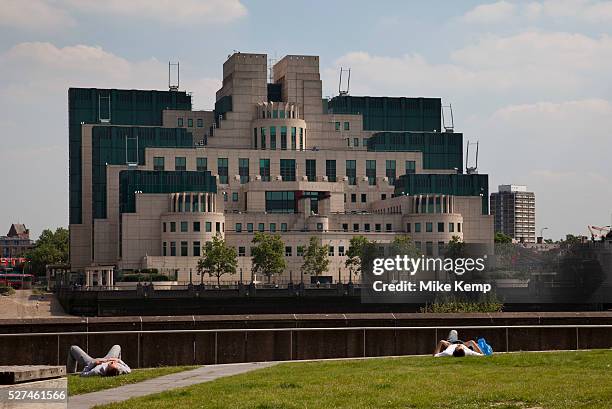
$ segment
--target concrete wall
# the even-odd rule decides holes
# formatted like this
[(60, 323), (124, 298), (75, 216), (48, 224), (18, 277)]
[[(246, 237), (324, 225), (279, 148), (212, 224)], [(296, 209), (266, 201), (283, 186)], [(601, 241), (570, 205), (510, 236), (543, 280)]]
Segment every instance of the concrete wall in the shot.
[[(73, 334), (33, 336), (0, 337), (0, 365), (46, 364), (57, 365), (65, 362), (70, 345), (78, 344), (94, 357), (103, 356), (112, 344), (122, 345), (122, 358), (133, 368), (164, 365), (204, 364), (280, 360), (318, 359), (423, 354), (430, 354), (438, 339), (445, 338), (449, 329), (416, 329), (301, 331), (276, 332), (270, 331), (252, 332), (248, 331), (174, 334)], [(515, 351), (562, 350), (612, 348), (612, 328), (561, 328), (491, 329), (463, 330), (460, 326), (565, 325), (612, 325), (612, 312), (589, 313), (513, 313), (479, 314), (363, 314), (200, 316), (42, 319), (38, 320), (0, 320), (1, 333), (81, 332), (116, 331), (252, 328), (379, 327), (458, 327), (461, 339), (485, 337), (496, 352)]]

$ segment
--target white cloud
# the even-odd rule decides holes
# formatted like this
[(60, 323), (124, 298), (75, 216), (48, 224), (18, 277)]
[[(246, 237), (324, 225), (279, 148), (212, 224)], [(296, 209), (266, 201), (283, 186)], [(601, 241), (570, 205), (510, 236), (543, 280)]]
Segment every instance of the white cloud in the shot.
[(612, 2), (608, 1), (586, 0), (544, 0), (531, 2), (521, 1), (501, 1), (494, 3), (479, 5), (468, 11), (462, 16), (461, 20), (470, 24), (487, 24), (512, 21), (532, 21), (538, 19), (549, 19), (561, 22), (572, 20), (592, 23), (603, 22), (612, 22)]
[(478, 5), (473, 9), (464, 14), (463, 20), (468, 23), (476, 23), (489, 24), (502, 22), (513, 15), (516, 10), (516, 6), (513, 4), (503, 0), (495, 3)]
[(64, 10), (55, 6), (55, 4), (45, 0), (0, 0), (0, 26), (6, 26), (14, 28), (31, 30), (35, 31), (53, 29), (60, 29), (73, 26), (75, 22), (71, 16)]

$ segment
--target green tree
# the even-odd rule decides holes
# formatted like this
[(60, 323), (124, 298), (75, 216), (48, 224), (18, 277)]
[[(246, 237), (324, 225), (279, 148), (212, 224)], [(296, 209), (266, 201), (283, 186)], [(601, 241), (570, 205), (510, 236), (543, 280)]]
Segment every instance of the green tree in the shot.
[(252, 270), (254, 274), (264, 274), (270, 283), (272, 275), (279, 275), (286, 269), (286, 262), (284, 256), (284, 244), (280, 235), (256, 232), (252, 241), (255, 245), (252, 249)]
[(197, 264), (197, 271), (201, 274), (207, 273), (211, 277), (216, 277), (218, 286), (220, 286), (220, 280), (221, 276), (228, 274), (232, 275), (236, 273), (237, 261), (237, 255), (236, 250), (232, 247), (227, 246), (225, 240), (219, 235), (214, 236), (212, 241), (206, 242), (202, 249), (203, 253)]
[(67, 264), (69, 261), (69, 234), (67, 228), (59, 227), (54, 232), (49, 229), (45, 229), (40, 235), (33, 248), (29, 250), (25, 253), (25, 257), (30, 265), (31, 271), (39, 275), (45, 275), (46, 265), (51, 264)]
[(368, 247), (373, 244), (365, 237), (360, 235), (358, 236), (353, 236), (349, 243), (349, 248), (347, 252), (347, 259), (345, 265), (353, 274), (357, 275), (361, 274), (362, 270), (363, 261), (365, 260)]
[(449, 242), (446, 249), (445, 257), (449, 258), (454, 259), (465, 257), (465, 244), (458, 235), (454, 235)]
[(328, 245), (322, 245), (320, 239), (316, 237), (310, 237), (309, 244), (304, 254), (304, 262), (301, 268), (302, 273), (318, 276), (327, 271), (330, 261), (328, 257), (329, 247)]
[(409, 236), (403, 235), (399, 235), (394, 238), (391, 244), (393, 253), (397, 255), (406, 255), (411, 258), (416, 258), (421, 256), (421, 253), (419, 249), (417, 249), (414, 243)]
[(512, 242), (512, 237), (509, 236), (501, 232), (496, 232), (494, 236), (494, 243), (503, 244), (513, 243)]

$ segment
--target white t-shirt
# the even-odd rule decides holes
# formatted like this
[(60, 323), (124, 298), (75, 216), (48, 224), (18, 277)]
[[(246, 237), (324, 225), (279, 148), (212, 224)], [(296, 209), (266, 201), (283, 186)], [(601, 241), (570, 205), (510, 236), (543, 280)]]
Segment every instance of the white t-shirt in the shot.
[[(445, 350), (440, 352), (440, 353), (435, 354), (435, 357), (442, 357), (453, 356), (453, 353), (458, 345), (461, 345), (459, 344), (450, 344)], [(465, 352), (465, 356), (482, 356), (482, 354), (472, 350), (465, 346), (464, 345), (463, 349)]]

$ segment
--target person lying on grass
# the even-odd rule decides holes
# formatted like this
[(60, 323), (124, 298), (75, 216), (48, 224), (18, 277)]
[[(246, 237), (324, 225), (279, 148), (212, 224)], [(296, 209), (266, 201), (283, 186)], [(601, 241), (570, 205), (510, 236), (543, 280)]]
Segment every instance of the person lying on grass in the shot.
[(92, 358), (84, 351), (79, 347), (75, 345), (70, 347), (67, 363), (67, 373), (75, 373), (80, 365), (83, 369), (80, 376), (114, 376), (131, 373), (131, 370), (127, 364), (121, 360), (121, 347), (118, 345), (114, 345), (103, 358)]
[(457, 357), (470, 356), (480, 356), (484, 355), (478, 344), (472, 340), (465, 342), (459, 340), (457, 330), (451, 330), (446, 340), (440, 340), (434, 352), (434, 357), (451, 356)]

